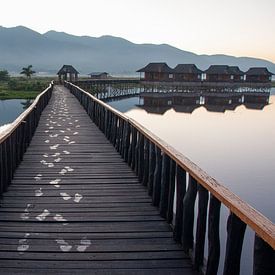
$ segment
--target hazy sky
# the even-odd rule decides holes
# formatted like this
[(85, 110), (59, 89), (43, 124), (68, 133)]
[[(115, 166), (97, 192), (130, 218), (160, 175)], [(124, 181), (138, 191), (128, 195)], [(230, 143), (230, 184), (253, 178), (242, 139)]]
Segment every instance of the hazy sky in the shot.
[(167, 43), (182, 49), (200, 54), (212, 54), (221, 53), (239, 56), (250, 56), (268, 59), (275, 62), (275, 0), (95, 0), (49, 0), (45, 1), (31, 0), (10, 0), (1, 2), (1, 10), (0, 25), (8, 27), (23, 25), (42, 33), (52, 29), (78, 35), (100, 36), (108, 34), (125, 38), (136, 43)]

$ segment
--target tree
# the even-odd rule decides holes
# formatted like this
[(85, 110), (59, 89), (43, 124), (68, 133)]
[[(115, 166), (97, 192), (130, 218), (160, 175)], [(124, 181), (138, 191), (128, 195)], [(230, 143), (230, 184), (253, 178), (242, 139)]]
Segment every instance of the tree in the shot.
[(21, 72), (20, 73), (20, 74), (24, 74), (27, 78), (31, 78), (32, 75), (35, 74), (35, 71), (32, 70), (32, 67), (34, 66), (30, 65), (27, 67), (23, 67)]
[(9, 80), (9, 74), (7, 70), (0, 70), (0, 81), (5, 81)]

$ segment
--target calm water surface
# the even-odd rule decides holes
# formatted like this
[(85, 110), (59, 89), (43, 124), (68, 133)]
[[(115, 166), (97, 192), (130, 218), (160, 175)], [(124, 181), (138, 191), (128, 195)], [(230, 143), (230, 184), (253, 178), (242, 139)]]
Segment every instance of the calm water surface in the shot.
[[(198, 165), (213, 177), (274, 222), (275, 218), (275, 190), (274, 186), (275, 172), (275, 91), (273, 87), (269, 100), (269, 104), (261, 110), (249, 109), (242, 105), (238, 106), (235, 110), (230, 110), (223, 112), (209, 112), (202, 106), (189, 113), (177, 112), (173, 109), (168, 110), (162, 114), (149, 113), (143, 109), (136, 106), (141, 102), (138, 97), (107, 103), (139, 122), (178, 150)], [(253, 242), (253, 232), (248, 229), (246, 233), (242, 258), (241, 274), (252, 274)], [(228, 211), (224, 206), (221, 211), (221, 263), (223, 259), (226, 235), (226, 223)], [(220, 264), (220, 274), (222, 269), (222, 264)]]
[(31, 101), (30, 100), (20, 99), (12, 99), (8, 100), (0, 100), (0, 126), (4, 125), (5, 124), (13, 122), (25, 109), (27, 107), (28, 107)]

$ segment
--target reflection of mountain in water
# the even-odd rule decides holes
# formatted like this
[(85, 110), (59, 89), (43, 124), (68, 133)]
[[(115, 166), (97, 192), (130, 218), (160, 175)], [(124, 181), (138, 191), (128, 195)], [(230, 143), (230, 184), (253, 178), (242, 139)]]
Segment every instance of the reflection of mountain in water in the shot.
[(270, 92), (249, 92), (227, 93), (219, 93), (215, 92), (213, 93), (209, 92), (205, 93), (192, 92), (186, 93), (159, 93), (155, 92), (151, 93), (146, 92), (140, 94), (140, 98), (143, 100), (143, 104), (138, 106), (145, 110), (149, 113), (155, 113), (162, 114), (166, 111), (172, 108), (177, 112), (192, 113), (197, 107), (204, 106), (209, 112), (224, 112), (227, 110), (235, 110), (237, 106), (243, 105), (249, 109), (254, 109), (261, 110), (265, 106), (269, 104), (269, 100)]

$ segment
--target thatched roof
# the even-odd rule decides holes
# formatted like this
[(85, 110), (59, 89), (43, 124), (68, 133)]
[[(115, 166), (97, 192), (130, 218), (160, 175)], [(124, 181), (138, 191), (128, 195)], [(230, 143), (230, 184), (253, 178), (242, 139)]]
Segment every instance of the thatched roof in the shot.
[(68, 73), (79, 74), (79, 72), (71, 65), (63, 65), (61, 69), (58, 71), (57, 75), (60, 75)]
[(230, 74), (236, 75), (240, 75), (240, 76), (244, 75), (244, 72), (240, 70), (238, 66), (229, 66), (229, 70)]
[(158, 72), (173, 73), (173, 69), (169, 67), (166, 63), (149, 63), (148, 65), (143, 68), (140, 69), (136, 72)]
[(249, 69), (245, 74), (249, 76), (263, 75), (268, 76), (275, 75), (269, 71), (268, 70), (266, 67), (253, 67)]
[(173, 69), (174, 73), (178, 73), (191, 74), (201, 74), (202, 72), (201, 70), (197, 68), (195, 64), (179, 64)]
[(211, 65), (208, 69), (204, 71), (207, 74), (229, 74), (229, 66), (227, 65)]

